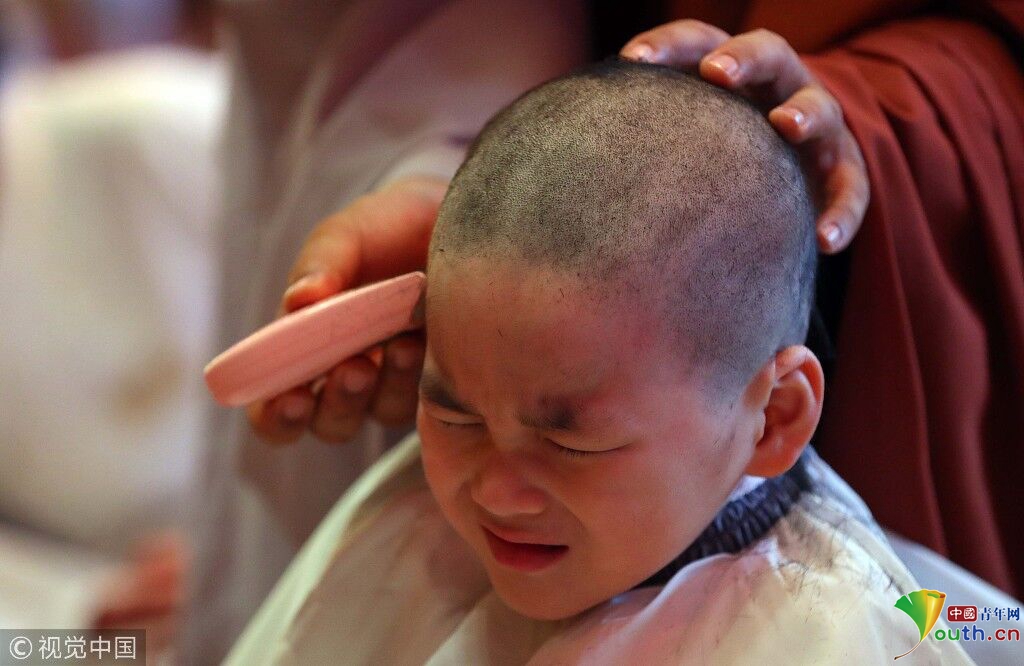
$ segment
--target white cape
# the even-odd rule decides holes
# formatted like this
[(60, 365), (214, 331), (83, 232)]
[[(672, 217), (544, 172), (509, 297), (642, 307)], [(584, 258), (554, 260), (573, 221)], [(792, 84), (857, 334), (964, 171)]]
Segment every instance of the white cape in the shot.
[[(858, 497), (815, 455), (808, 467), (816, 485), (764, 537), (739, 554), (711, 556), (685, 566), (665, 586), (631, 590), (578, 616), (559, 622), (533, 621), (510, 610), (495, 594), (475, 556), (447, 524), (427, 488), (420, 463), (418, 437), (411, 436), (368, 471), (339, 502), (294, 561), (229, 655), (228, 664), (596, 664), (861, 664), (890, 662), (918, 642), (917, 626), (893, 604), (901, 596), (920, 587), (891, 550)], [(971, 664), (957, 644), (926, 639), (907, 663)]]

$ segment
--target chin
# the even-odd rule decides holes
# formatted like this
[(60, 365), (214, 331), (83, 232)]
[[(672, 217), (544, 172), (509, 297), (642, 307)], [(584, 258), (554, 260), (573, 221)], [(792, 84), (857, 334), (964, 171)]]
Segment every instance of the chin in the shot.
[(600, 600), (588, 602), (580, 598), (571, 598), (559, 593), (564, 591), (563, 586), (539, 581), (531, 585), (517, 585), (508, 581), (496, 581), (492, 575), (491, 580), (496, 593), (505, 604), (518, 613), (531, 619), (545, 621), (555, 621), (570, 618), (600, 603)]

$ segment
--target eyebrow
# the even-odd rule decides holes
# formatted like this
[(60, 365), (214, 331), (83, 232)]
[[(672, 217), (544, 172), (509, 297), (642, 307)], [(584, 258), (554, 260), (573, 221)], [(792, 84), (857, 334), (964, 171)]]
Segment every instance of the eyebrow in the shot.
[(571, 432), (579, 429), (579, 422), (578, 411), (568, 400), (562, 399), (542, 401), (541, 412), (537, 415), (528, 415), (520, 414), (519, 419), (524, 425), (542, 430)]
[(453, 392), (442, 378), (435, 374), (424, 371), (420, 381), (419, 390), (422, 397), (445, 409), (466, 414), (476, 414), (473, 409), (456, 398)]
[[(539, 413), (535, 415), (519, 413), (518, 418), (523, 425), (541, 430), (569, 432), (579, 431), (580, 426), (579, 411), (569, 399), (544, 399)], [(419, 390), (422, 397), (445, 409), (466, 414), (476, 414), (474, 408), (460, 400), (440, 375), (425, 370), (421, 377)]]

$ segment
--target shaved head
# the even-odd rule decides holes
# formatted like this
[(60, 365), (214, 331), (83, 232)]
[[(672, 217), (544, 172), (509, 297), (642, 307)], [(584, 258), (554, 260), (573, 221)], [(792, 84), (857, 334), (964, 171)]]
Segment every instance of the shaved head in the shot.
[(688, 75), (660, 66), (614, 60), (591, 66), (533, 89), (494, 117), (481, 132), (453, 180), (440, 210), (431, 246), (430, 261), (456, 262), (462, 257), (517, 260), (575, 278), (596, 298), (631, 297), (657, 313), (675, 346), (701, 379), (718, 390), (736, 391), (780, 349), (805, 340), (815, 269), (814, 211), (797, 158), (758, 111), (741, 98)]

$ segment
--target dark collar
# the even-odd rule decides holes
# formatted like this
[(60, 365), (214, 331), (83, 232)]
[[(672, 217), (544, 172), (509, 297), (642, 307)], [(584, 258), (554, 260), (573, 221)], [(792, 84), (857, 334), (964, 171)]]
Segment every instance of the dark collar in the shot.
[(765, 535), (779, 520), (785, 516), (805, 491), (811, 490), (813, 483), (807, 471), (807, 454), (801, 456), (791, 469), (779, 476), (767, 479), (752, 490), (728, 502), (690, 546), (663, 568), (636, 587), (663, 586), (680, 570), (691, 562), (721, 553), (737, 553)]

